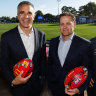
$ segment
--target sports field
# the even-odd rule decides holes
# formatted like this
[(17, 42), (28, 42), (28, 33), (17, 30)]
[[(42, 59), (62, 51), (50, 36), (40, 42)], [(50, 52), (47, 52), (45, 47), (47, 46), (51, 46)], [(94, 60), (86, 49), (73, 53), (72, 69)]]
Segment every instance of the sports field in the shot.
[[(60, 35), (60, 33), (59, 24), (57, 23), (34, 23), (33, 26), (45, 32), (46, 34), (46, 38), (49, 39), (50, 39), (59, 35)], [(87, 39), (90, 39), (96, 36), (96, 25), (94, 24), (77, 24), (76, 28), (75, 29), (76, 34)], [(0, 37), (3, 32), (4, 34), (4, 32), (9, 30), (13, 28), (19, 24), (16, 23), (11, 23), (7, 24), (0, 24)]]

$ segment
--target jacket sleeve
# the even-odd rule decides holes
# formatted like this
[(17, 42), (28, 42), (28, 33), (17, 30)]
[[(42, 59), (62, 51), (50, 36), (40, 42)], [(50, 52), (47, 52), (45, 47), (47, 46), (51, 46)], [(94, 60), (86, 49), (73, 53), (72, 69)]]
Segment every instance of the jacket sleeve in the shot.
[(43, 42), (40, 54), (40, 66), (41, 80), (41, 85), (43, 88), (44, 82), (45, 84), (46, 72), (46, 45), (45, 40), (46, 42), (46, 37), (44, 33), (43, 35), (43, 39), (42, 44)]
[(94, 85), (93, 85), (95, 89), (96, 81), (96, 37), (94, 38), (92, 38), (91, 41), (92, 46), (93, 50), (92, 55), (93, 53), (93, 57), (92, 70), (92, 74), (91, 78), (94, 80)]
[(2, 63), (1, 64), (2, 70), (6, 79), (10, 82), (9, 83), (10, 85), (13, 79), (14, 79), (13, 70), (11, 67), (11, 66), (10, 62), (11, 64), (10, 56), (11, 58), (10, 53), (10, 48), (8, 46), (8, 40), (6, 34), (5, 34), (1, 36), (1, 61)]
[(88, 47), (83, 55), (83, 65), (88, 68), (88, 75), (86, 81), (79, 87), (78, 88), (80, 92), (81, 93), (85, 92), (84, 91), (88, 86), (91, 79), (92, 71), (93, 60), (93, 56), (92, 52), (93, 54), (92, 45), (90, 43), (89, 47)]

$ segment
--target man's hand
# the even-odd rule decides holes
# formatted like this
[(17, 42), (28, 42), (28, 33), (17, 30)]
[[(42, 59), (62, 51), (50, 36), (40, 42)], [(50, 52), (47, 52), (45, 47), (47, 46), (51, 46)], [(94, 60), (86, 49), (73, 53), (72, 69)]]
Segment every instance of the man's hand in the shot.
[(93, 87), (94, 83), (94, 81), (91, 77), (91, 79), (89, 87)]
[(28, 81), (32, 74), (32, 72), (30, 75), (26, 77), (25, 78), (21, 77), (23, 73), (23, 71), (21, 71), (21, 73), (16, 77), (15, 78), (12, 82), (13, 85), (17, 85), (24, 84)]
[(79, 93), (79, 89), (77, 88), (72, 89), (66, 88), (65, 89), (65, 93), (71, 96)]

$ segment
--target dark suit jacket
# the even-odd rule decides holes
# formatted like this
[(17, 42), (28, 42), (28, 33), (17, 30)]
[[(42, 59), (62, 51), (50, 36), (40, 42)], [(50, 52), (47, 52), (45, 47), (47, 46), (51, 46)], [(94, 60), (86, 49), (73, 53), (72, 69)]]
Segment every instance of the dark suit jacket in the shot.
[(93, 50), (93, 60), (92, 73), (92, 77), (95, 82), (96, 85), (96, 37), (94, 38), (92, 38), (91, 41), (92, 46)]
[(84, 39), (80, 37), (75, 35), (73, 38), (72, 43), (70, 47), (69, 51), (65, 60), (64, 66), (62, 68), (61, 66), (58, 55), (58, 49), (59, 41), (59, 37), (53, 38), (50, 42), (49, 54), (48, 69), (48, 85), (54, 95), (55, 96), (67, 96), (64, 92), (64, 81), (66, 76), (70, 70), (74, 68), (79, 66), (83, 66), (87, 67), (89, 71), (87, 80), (86, 81), (82, 86), (78, 87), (80, 91), (80, 93), (84, 93), (83, 92), (87, 85), (90, 80), (91, 72), (91, 70), (89, 66), (90, 66), (91, 58), (91, 45), (89, 41)]
[(88, 87), (87, 92), (88, 92), (88, 96), (96, 96), (96, 37), (94, 38), (92, 38), (91, 41), (92, 46), (93, 50), (92, 54), (93, 52), (93, 56), (92, 69), (92, 76), (91, 76), (94, 81), (93, 87)]
[[(13, 66), (19, 61), (25, 58), (28, 58), (28, 55), (27, 54), (24, 46), (19, 33), (18, 30), (17, 26), (16, 28), (13, 29), (9, 31), (4, 33), (1, 37), (1, 47), (2, 53), (1, 51), (2, 55), (2, 69), (7, 80), (8, 80), (10, 84), (10, 86), (13, 79), (14, 79), (13, 70)], [(23, 93), (25, 94), (23, 94), (20, 96), (28, 96), (28, 92), (27, 91), (31, 90), (27, 88), (32, 87), (30, 88), (34, 89), (34, 93), (37, 89), (37, 92), (40, 91), (45, 78), (45, 58), (46, 60), (45, 56), (45, 54), (46, 56), (45, 51), (46, 53), (44, 44), (45, 42), (45, 34), (41, 31), (33, 27), (34, 33), (35, 42), (34, 45), (35, 49), (34, 47), (34, 53), (33, 58), (32, 60), (34, 65), (32, 77), (30, 79), (27, 83), (27, 84), (23, 85), (25, 84), (18, 86), (13, 87), (15, 88), (11, 88), (15, 90), (14, 92), (15, 94), (17, 90), (17, 93), (23, 92)], [(25, 89), (27, 93), (24, 93), (24, 92)], [(18, 89), (23, 91), (20, 91), (18, 92)], [(19, 94), (15, 95), (17, 96)], [(24, 90), (23, 88), (24, 88), (25, 88)], [(27, 95), (24, 95), (26, 94), (27, 94)], [(31, 85), (28, 85), (29, 84)]]

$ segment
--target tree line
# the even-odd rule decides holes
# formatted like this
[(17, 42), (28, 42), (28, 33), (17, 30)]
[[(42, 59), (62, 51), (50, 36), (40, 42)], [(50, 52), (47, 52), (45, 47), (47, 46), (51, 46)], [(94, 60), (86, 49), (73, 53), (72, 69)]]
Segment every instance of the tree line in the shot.
[[(76, 17), (81, 16), (95, 17), (96, 15), (96, 3), (94, 2), (89, 2), (89, 3), (83, 6), (80, 6), (78, 11), (74, 8), (72, 7), (64, 6), (61, 8), (61, 12), (63, 13), (66, 12), (70, 12), (74, 14), (75, 14)], [(45, 14), (41, 13), (43, 12), (39, 10), (35, 12), (35, 18), (34, 22), (58, 22), (58, 15), (53, 15), (49, 13)], [(4, 20), (8, 22), (18, 22), (17, 16), (15, 17), (9, 18), (11, 17), (6, 16), (2, 16), (1, 19), (2, 20)], [(40, 19), (37, 17), (41, 16), (43, 18)]]

